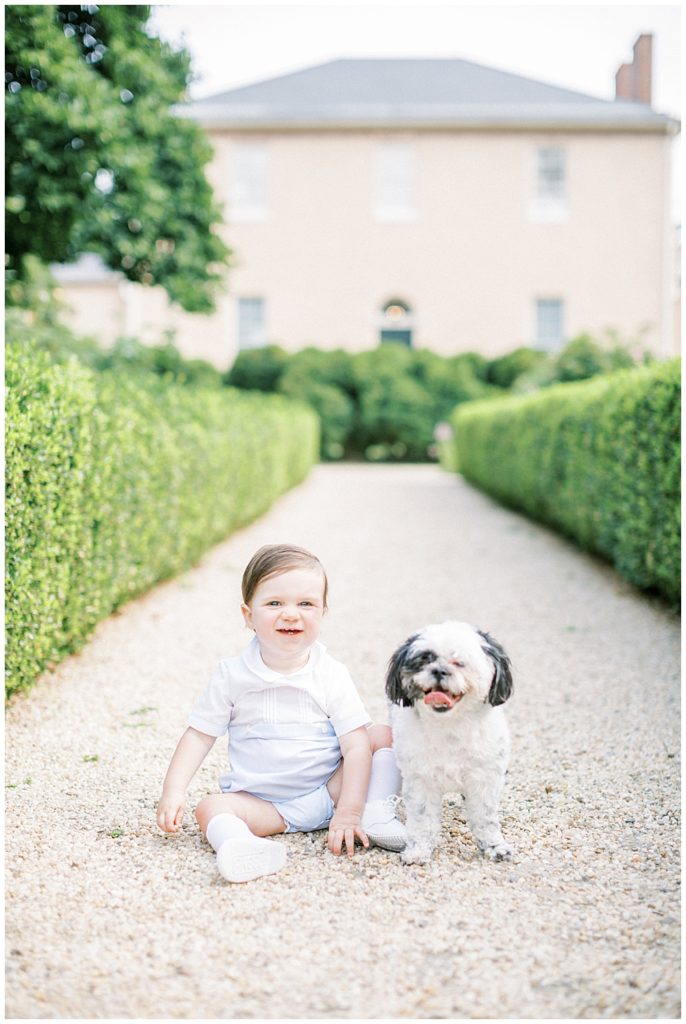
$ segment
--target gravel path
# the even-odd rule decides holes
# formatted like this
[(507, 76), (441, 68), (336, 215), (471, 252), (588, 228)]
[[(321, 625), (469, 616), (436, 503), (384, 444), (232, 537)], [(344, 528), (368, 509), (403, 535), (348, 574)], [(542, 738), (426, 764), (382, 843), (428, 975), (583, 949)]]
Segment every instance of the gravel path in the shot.
[[(434, 467), (321, 466), (262, 519), (211, 551), (196, 569), (159, 587), (102, 624), (90, 644), (8, 709), (6, 733), (8, 1018), (512, 1018), (677, 1017), (679, 1013), (679, 621), (664, 606), (634, 592), (613, 571)], [(446, 800), (440, 849), (429, 866), (403, 867), (396, 856), (374, 848), (348, 861), (325, 851), (325, 833), (279, 837), (289, 848), (289, 865), (277, 875), (234, 887), (218, 878), (212, 854), (188, 812), (182, 834), (167, 838), (155, 827), (154, 810), (167, 764), (192, 703), (218, 659), (238, 650), (248, 639), (238, 608), (241, 570), (259, 544), (284, 540), (302, 544), (318, 553), (330, 573), (331, 593), (323, 640), (349, 667), (374, 720), (385, 721), (383, 677), (388, 656), (406, 634), (431, 621), (460, 617), (487, 629), (507, 647), (515, 668), (515, 696), (508, 706), (513, 755), (503, 802), (503, 830), (518, 851), (511, 865), (483, 862), (461, 818), (458, 798)], [(215, 789), (226, 751), (220, 740), (193, 782), (190, 803)]]

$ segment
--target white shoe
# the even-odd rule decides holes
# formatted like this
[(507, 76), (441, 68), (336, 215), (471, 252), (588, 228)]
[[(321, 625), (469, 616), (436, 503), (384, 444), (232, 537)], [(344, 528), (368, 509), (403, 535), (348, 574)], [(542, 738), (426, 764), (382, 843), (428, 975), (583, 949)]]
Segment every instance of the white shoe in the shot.
[(285, 864), (287, 857), (286, 846), (271, 840), (253, 836), (236, 836), (226, 840), (217, 851), (217, 867), (221, 875), (227, 880), (233, 882), (245, 882), (280, 870)]
[(361, 819), (361, 825), (373, 845), (392, 851), (399, 852), (405, 847), (407, 839), (405, 825), (396, 817), (396, 811), (400, 798), (394, 794), (384, 799), (373, 801), (366, 804)]

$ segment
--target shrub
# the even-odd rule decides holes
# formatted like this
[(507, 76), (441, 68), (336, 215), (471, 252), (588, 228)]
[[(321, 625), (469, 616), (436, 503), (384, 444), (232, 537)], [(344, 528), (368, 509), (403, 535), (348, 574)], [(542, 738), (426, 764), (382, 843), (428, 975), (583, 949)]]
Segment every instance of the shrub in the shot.
[(435, 450), (434, 437), (437, 424), (446, 418), (458, 403), (487, 396), (492, 390), (474, 376), (474, 357), (470, 354), (447, 358), (427, 350), (413, 350), (400, 345), (387, 343), (374, 350), (356, 354), (354, 364), (358, 394), (358, 413), (351, 445), (372, 460), (404, 460), (425, 461)]
[(361, 394), (358, 412), (358, 420), (355, 439), (359, 450), (363, 451), (372, 459), (391, 459), (415, 461), (426, 461), (428, 449), (433, 440), (433, 425), (432, 404), (430, 396), (420, 384), (407, 376), (372, 379)]
[(445, 420), (457, 404), (491, 396), (498, 393), (494, 388), (487, 386), (475, 373), (475, 362), (471, 354), (463, 354), (452, 357), (442, 357), (425, 350), (416, 353), (416, 364), (421, 360), (424, 364), (419, 379), (432, 398), (434, 427), (437, 422)]
[(356, 354), (354, 365), (359, 397), (355, 425), (351, 440), (351, 447), (372, 460), (426, 460), (428, 447), (432, 443), (434, 422), (431, 398), (425, 386), (411, 374), (414, 353), (403, 346), (386, 342), (377, 349)]
[(198, 359), (189, 360), (183, 357), (176, 346), (170, 341), (165, 344), (155, 345), (145, 345), (134, 338), (122, 337), (117, 340), (111, 349), (101, 351), (97, 362), (91, 364), (97, 370), (121, 369), (131, 373), (155, 374), (170, 382), (208, 387), (222, 387), (222, 374), (208, 362)]
[(83, 365), (98, 369), (103, 356), (103, 350), (94, 338), (77, 336), (61, 323), (45, 317), (45, 310), (32, 311), (24, 308), (11, 307), (6, 310), (5, 319), (5, 335), (16, 345), (29, 345), (34, 350), (45, 352), (52, 362), (65, 363), (75, 356)]
[(556, 378), (561, 382), (565, 382), (588, 379), (599, 374), (633, 366), (634, 360), (620, 345), (610, 349), (606, 349), (587, 334), (583, 334), (567, 343), (555, 360)]
[(324, 350), (313, 347), (308, 347), (292, 354), (289, 358), (286, 374), (281, 378), (281, 386), (285, 384), (285, 377), (292, 375), (307, 376), (317, 379), (319, 383), (330, 385), (339, 389), (353, 399), (357, 396), (358, 390), (354, 367), (354, 356), (342, 349)]
[(522, 346), (511, 352), (488, 361), (485, 371), (485, 381), (502, 389), (510, 389), (517, 378), (538, 368), (549, 359), (545, 352), (530, 347)]
[[(556, 354), (537, 352), (538, 359), (532, 359), (531, 364), (511, 380), (508, 386), (516, 393), (527, 393), (557, 382), (567, 382), (590, 379), (595, 376), (634, 366), (639, 361), (639, 357), (631, 352), (629, 347), (611, 335), (608, 344), (602, 344), (587, 334), (583, 334), (571, 340)], [(521, 349), (517, 352), (536, 352), (530, 349)]]
[(279, 396), (257, 396), (224, 389), (178, 387), (153, 375), (132, 377), (118, 370), (96, 374), (74, 360), (64, 364), (52, 363), (47, 353), (9, 343), (6, 354), (7, 390), (6, 421), (6, 549), (7, 693), (29, 687), (43, 669), (83, 645), (96, 623), (124, 601), (193, 564), (203, 551), (264, 511), (281, 492), (303, 479), (318, 453), (318, 424), (311, 410)]
[(289, 370), (284, 376), (280, 389), (285, 396), (300, 400), (308, 404), (319, 415), (321, 434), (321, 453), (324, 458), (331, 460), (339, 459), (344, 455), (346, 443), (351, 429), (354, 417), (354, 408), (352, 400), (339, 388), (330, 384), (320, 382), (298, 371), (294, 373)]
[(260, 348), (240, 351), (231, 368), (224, 376), (223, 381), (230, 386), (242, 389), (272, 392), (277, 390), (282, 376), (288, 364), (289, 357), (285, 351), (278, 346), (272, 345)]
[(678, 601), (680, 572), (680, 361), (675, 361), (603, 375), (591, 381), (557, 385), (528, 396), (508, 397), (488, 403), (477, 403), (457, 409), (453, 417), (459, 468), (465, 477), (501, 501), (555, 527), (577, 540), (581, 545), (612, 560), (620, 572), (639, 587), (658, 590), (671, 601)]
[(319, 415), (321, 426), (321, 454), (326, 459), (339, 459), (345, 454), (347, 442), (354, 422), (355, 407), (352, 395), (356, 393), (351, 356), (342, 350), (326, 351), (313, 348), (306, 348), (291, 356), (278, 385), (279, 393), (306, 402)]

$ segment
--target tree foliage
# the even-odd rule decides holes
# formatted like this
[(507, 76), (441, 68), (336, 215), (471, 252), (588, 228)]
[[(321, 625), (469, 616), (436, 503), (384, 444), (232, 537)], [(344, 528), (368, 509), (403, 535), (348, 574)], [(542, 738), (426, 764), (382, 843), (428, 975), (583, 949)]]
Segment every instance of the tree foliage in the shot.
[(32, 254), (47, 262), (69, 262), (85, 251), (97, 252), (107, 265), (139, 284), (163, 286), (174, 301), (190, 311), (210, 312), (230, 253), (216, 231), (222, 217), (204, 173), (212, 150), (199, 126), (174, 114), (171, 107), (184, 99), (190, 76), (190, 57), (184, 49), (176, 50), (145, 31), (151, 8), (147, 5), (10, 5), (6, 7), (6, 248), (9, 271), (21, 275), (24, 256)]

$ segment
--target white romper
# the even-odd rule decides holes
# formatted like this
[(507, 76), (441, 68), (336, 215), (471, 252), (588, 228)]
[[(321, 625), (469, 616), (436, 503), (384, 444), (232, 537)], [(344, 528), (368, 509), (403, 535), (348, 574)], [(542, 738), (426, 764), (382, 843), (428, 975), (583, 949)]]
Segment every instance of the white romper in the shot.
[(295, 673), (283, 675), (264, 664), (256, 637), (239, 656), (221, 661), (190, 714), (188, 724), (197, 730), (218, 737), (228, 731), (230, 770), (220, 776), (219, 785), (223, 792), (247, 792), (274, 804), (287, 822), (287, 831), (325, 828), (333, 808), (325, 786), (342, 760), (338, 737), (371, 722), (346, 667), (328, 654), (324, 645), (318, 641), (313, 645), (307, 664)]

